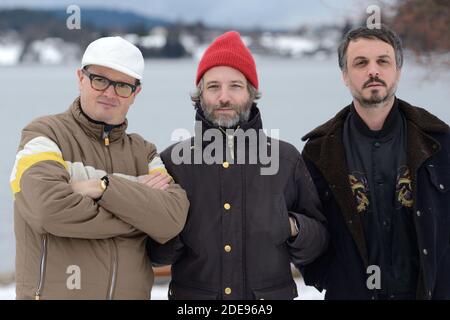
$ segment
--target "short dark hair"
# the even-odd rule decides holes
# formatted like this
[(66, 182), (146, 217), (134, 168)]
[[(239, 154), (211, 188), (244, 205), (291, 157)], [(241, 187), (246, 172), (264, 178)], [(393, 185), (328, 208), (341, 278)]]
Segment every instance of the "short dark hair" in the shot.
[(374, 39), (378, 39), (389, 44), (393, 47), (395, 55), (396, 65), (397, 69), (401, 69), (403, 62), (403, 53), (402, 44), (400, 39), (397, 34), (386, 26), (382, 24), (380, 28), (369, 29), (368, 27), (359, 27), (351, 30), (345, 35), (338, 48), (338, 60), (340, 69), (344, 72), (347, 68), (347, 49), (349, 45), (350, 41), (354, 41), (359, 38)]

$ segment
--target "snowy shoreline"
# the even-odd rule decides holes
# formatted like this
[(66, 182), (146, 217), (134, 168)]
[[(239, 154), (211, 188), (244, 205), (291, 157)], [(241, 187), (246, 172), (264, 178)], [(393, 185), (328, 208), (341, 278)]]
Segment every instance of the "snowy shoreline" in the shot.
[[(295, 279), (299, 295), (295, 300), (323, 300), (324, 296), (324, 292), (320, 293), (315, 288), (306, 286), (305, 285), (302, 278), (296, 277)], [(167, 283), (159, 283), (155, 284), (152, 290), (152, 300), (167, 300), (168, 281)], [(0, 300), (15, 300), (15, 283), (4, 286), (0, 285)]]

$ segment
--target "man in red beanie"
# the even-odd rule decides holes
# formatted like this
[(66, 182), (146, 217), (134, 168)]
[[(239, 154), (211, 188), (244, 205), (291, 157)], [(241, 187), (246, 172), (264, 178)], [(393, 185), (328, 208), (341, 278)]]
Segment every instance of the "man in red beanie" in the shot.
[[(234, 31), (230, 31), (217, 38), (206, 50), (199, 64), (196, 78), (197, 92), (191, 97), (195, 107), (200, 104), (203, 110), (205, 118), (211, 122), (221, 127), (229, 128), (235, 126), (240, 122), (245, 122), (249, 119), (251, 107), (254, 101), (260, 97), (258, 91), (258, 80), (255, 63), (250, 51), (241, 40), (239, 33)], [(205, 85), (205, 81), (204, 76), (207, 72), (206, 78), (215, 80), (218, 77), (223, 77), (228, 75), (236, 81), (232, 85), (236, 89), (231, 91), (233, 99), (239, 99), (237, 104), (225, 105), (215, 111), (214, 104), (225, 102), (222, 98), (216, 97), (220, 90), (215, 90), (217, 83), (213, 82), (208, 84), (206, 100), (202, 102), (201, 98)], [(210, 100), (215, 98), (215, 102)], [(238, 87), (242, 90), (236, 90)], [(249, 97), (246, 96), (248, 91)]]
[[(232, 31), (220, 36), (209, 46), (199, 63), (196, 80), (197, 90), (191, 97), (197, 112), (195, 137), (169, 147), (161, 155), (167, 169), (174, 178), (186, 191), (191, 204), (186, 225), (180, 236), (162, 245), (149, 239), (148, 248), (151, 261), (161, 264), (172, 264), (172, 278), (169, 291), (169, 299), (291, 299), (297, 296), (297, 289), (291, 273), (291, 262), (300, 265), (305, 265), (312, 261), (326, 249), (328, 238), (317, 194), (300, 154), (291, 144), (268, 137), (263, 133), (260, 113), (255, 102), (259, 97), (256, 66), (251, 53), (241, 40), (239, 33)], [(276, 170), (268, 173), (263, 154), (266, 150), (278, 164)]]

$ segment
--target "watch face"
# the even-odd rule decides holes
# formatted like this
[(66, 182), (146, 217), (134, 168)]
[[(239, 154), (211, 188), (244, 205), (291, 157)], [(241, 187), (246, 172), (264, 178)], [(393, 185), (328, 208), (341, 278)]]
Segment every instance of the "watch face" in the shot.
[(107, 175), (104, 176), (100, 179), (105, 183), (106, 187), (109, 185), (109, 179)]

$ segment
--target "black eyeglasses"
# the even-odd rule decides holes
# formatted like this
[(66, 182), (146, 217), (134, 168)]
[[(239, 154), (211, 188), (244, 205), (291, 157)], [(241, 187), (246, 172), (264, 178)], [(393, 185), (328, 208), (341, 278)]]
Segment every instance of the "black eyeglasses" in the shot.
[(105, 77), (88, 72), (84, 67), (81, 71), (90, 79), (91, 87), (95, 90), (100, 91), (104, 91), (111, 85), (113, 85), (115, 93), (119, 96), (123, 98), (127, 98), (131, 96), (133, 92), (135, 92), (139, 84), (135, 85), (123, 82), (119, 82), (113, 81)]

